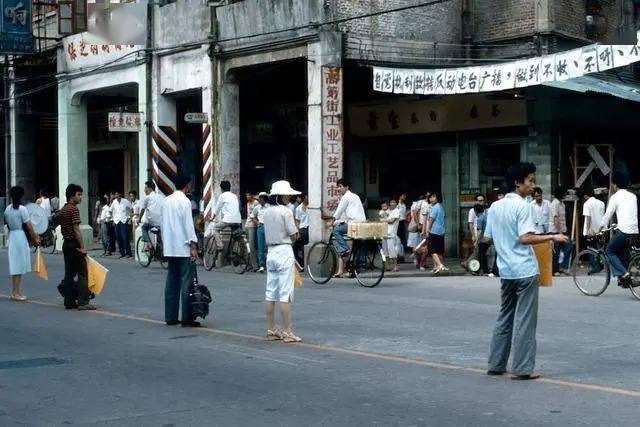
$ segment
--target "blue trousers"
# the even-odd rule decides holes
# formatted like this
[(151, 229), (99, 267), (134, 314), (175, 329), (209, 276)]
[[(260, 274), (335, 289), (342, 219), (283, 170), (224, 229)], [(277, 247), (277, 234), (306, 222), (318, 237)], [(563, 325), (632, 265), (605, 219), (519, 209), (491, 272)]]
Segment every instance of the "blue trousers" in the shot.
[[(552, 263), (553, 273), (559, 272), (561, 269), (566, 271), (569, 267), (569, 264), (571, 260), (571, 256), (574, 245), (572, 241), (567, 242), (569, 243), (564, 244), (554, 243), (554, 247), (553, 258)], [(562, 263), (559, 262), (560, 254), (561, 252), (564, 253), (564, 258)]]
[(189, 294), (193, 281), (193, 269), (189, 257), (167, 257), (168, 263), (168, 269), (165, 287), (165, 322), (174, 322), (178, 320), (179, 309), (181, 306), (181, 323), (188, 323), (193, 320), (191, 312), (191, 308)]
[(350, 250), (343, 236), (348, 232), (348, 224), (339, 224), (334, 226), (332, 233), (338, 246), (340, 253)]
[(266, 267), (266, 246), (264, 226), (263, 224), (259, 224), (257, 230), (257, 247), (258, 255), (257, 259), (258, 261), (258, 267), (261, 268)]
[(128, 236), (128, 228), (126, 223), (117, 223), (115, 226), (116, 236), (120, 253), (122, 256), (126, 255), (131, 256), (132, 254), (130, 242)]
[(107, 222), (103, 222), (101, 223), (102, 235), (102, 242), (103, 250), (106, 254), (107, 253), (111, 252), (111, 224)]
[(611, 272), (613, 276), (618, 277), (623, 276), (627, 270), (628, 261), (626, 251), (630, 235), (617, 231), (616, 231), (610, 240), (605, 251), (606, 256), (612, 271)]
[(538, 276), (520, 279), (501, 279), (501, 306), (491, 342), (488, 365), (490, 371), (505, 372), (506, 370), (512, 344), (514, 348), (512, 367), (512, 373), (516, 375), (525, 375), (532, 374), (535, 366), (536, 348), (536, 334), (538, 310)]

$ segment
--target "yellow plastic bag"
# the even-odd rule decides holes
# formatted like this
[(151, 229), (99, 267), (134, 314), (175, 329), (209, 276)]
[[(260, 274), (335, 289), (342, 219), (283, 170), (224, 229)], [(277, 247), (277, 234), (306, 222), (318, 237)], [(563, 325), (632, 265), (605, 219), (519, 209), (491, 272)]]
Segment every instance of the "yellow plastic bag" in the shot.
[(551, 242), (544, 242), (538, 244), (532, 245), (533, 247), (538, 264), (540, 273), (539, 280), (539, 287), (551, 287), (553, 283), (553, 271), (552, 267), (553, 251), (553, 246)]
[(88, 287), (89, 291), (94, 293), (95, 295), (99, 295), (102, 291), (107, 278), (107, 274), (109, 270), (107, 269), (90, 256), (87, 256), (87, 275)]
[(36, 251), (34, 262), (33, 272), (39, 277), (48, 282), (48, 274), (47, 270), (44, 256), (41, 252), (41, 250), (39, 246)]

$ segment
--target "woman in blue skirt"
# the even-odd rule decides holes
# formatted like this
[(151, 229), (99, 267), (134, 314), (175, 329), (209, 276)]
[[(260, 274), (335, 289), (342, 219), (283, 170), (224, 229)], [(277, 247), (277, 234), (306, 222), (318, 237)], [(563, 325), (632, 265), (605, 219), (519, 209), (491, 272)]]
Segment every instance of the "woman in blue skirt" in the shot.
[(33, 242), (37, 245), (40, 239), (31, 226), (27, 209), (20, 204), (24, 193), (23, 187), (15, 186), (9, 190), (9, 198), (11, 203), (6, 209), (4, 213), (5, 222), (9, 228), (8, 243), (9, 273), (12, 278), (12, 286), (11, 299), (19, 301), (23, 301), (27, 299), (20, 291), (20, 283), (23, 275), (31, 271), (31, 256), (25, 230), (29, 233)]

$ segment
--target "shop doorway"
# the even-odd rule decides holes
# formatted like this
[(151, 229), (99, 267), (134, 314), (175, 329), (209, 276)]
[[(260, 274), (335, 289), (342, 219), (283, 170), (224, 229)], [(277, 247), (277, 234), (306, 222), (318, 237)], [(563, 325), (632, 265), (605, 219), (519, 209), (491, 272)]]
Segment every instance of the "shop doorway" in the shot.
[(190, 176), (192, 180), (192, 191), (194, 200), (199, 201), (202, 196), (203, 185), (202, 184), (202, 142), (203, 125), (195, 123), (187, 123), (184, 119), (186, 113), (202, 112), (202, 95), (200, 90), (191, 93), (185, 96), (176, 97), (177, 128), (179, 157), (178, 172)]
[(307, 191), (307, 68), (306, 61), (296, 60), (263, 66), (252, 67), (237, 74), (237, 78), (240, 84), (240, 135), (241, 139), (240, 156), (240, 178), (242, 194), (247, 191), (269, 191), (270, 186), (274, 181), (284, 179), (290, 181), (293, 187), (303, 192)]
[(396, 197), (404, 192), (412, 200), (429, 191), (441, 192), (442, 178), (441, 149), (417, 148), (416, 149), (394, 150), (386, 151), (380, 165), (380, 194), (385, 197)]
[(486, 194), (490, 203), (497, 198), (497, 189), (504, 189), (505, 185), (504, 178), (507, 168), (511, 165), (520, 161), (521, 157), (521, 141), (509, 141), (507, 142), (494, 142), (480, 143), (478, 152), (479, 156), (479, 163), (480, 193)]

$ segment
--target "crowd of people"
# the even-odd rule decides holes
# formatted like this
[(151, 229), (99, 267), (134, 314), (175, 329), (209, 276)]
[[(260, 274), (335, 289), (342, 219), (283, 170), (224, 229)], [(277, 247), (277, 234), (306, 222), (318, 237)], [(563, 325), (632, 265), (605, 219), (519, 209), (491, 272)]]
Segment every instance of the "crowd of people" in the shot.
[[(567, 192), (561, 188), (555, 189), (551, 202), (544, 201), (542, 189), (535, 186), (535, 166), (530, 163), (518, 163), (508, 168), (505, 179), (507, 191), (487, 209), (485, 196), (478, 195), (468, 217), (469, 232), (477, 248), (482, 270), (488, 274), (499, 273), (501, 280), (501, 305), (490, 347), (487, 375), (503, 375), (513, 348), (513, 379), (526, 380), (538, 378), (535, 369), (539, 267), (531, 245), (546, 242), (554, 243), (553, 272), (565, 275), (573, 247), (567, 235), (566, 214), (562, 200)], [(191, 182), (190, 177), (179, 174), (175, 179), (176, 191), (166, 198), (156, 192), (154, 183), (150, 181), (145, 184), (145, 198), (139, 202), (134, 191), (125, 200), (116, 192), (101, 199), (96, 219), (101, 228), (105, 255), (115, 251), (110, 243), (117, 239), (121, 258), (131, 257), (128, 225), (142, 222), (142, 238), (149, 243), (149, 230), (156, 227), (161, 231), (168, 268), (165, 286), (165, 321), (167, 325), (201, 326), (192, 315), (190, 300), (198, 248), (192, 200), (188, 198)], [(308, 240), (309, 215), (307, 198), (293, 189), (288, 181), (276, 181), (268, 193), (247, 193), (245, 228), (255, 252), (254, 265), (257, 271), (266, 272), (266, 339), (298, 343), (302, 339), (293, 333), (291, 315), (297, 262), (303, 262), (303, 249)], [(417, 199), (407, 211), (405, 194), (382, 205), (377, 217), (388, 225), (384, 248), (389, 260), (388, 268), (396, 270), (405, 245), (414, 249), (416, 268), (425, 269), (427, 256), (431, 255), (434, 273), (447, 271), (443, 258), (446, 227), (444, 211), (437, 191), (431, 191)], [(616, 229), (606, 248), (607, 259), (620, 286), (635, 286), (627, 269), (626, 250), (631, 238), (638, 237), (638, 213), (637, 196), (628, 190), (629, 176), (617, 170), (612, 177), (612, 191), (607, 206), (595, 197), (593, 187), (582, 189), (584, 224), (583, 233), (587, 240), (609, 227), (613, 217), (617, 218)], [(64, 306), (68, 309), (93, 310), (87, 284), (86, 248), (80, 230), (81, 217), (77, 206), (83, 201), (83, 188), (71, 183), (65, 191), (67, 202), (57, 213), (62, 235), (65, 272), (63, 283)], [(12, 278), (11, 299), (22, 301), (26, 299), (20, 290), (21, 276), (32, 270), (29, 244), (38, 245), (40, 238), (33, 230), (27, 209), (22, 204), (24, 189), (14, 186), (9, 192), (10, 203), (4, 213), (9, 239), (9, 273)], [(337, 186), (341, 198), (333, 217), (333, 234), (341, 256), (349, 256), (351, 250), (344, 238), (351, 223), (367, 221), (361, 198), (351, 190), (348, 181), (339, 179)], [(218, 245), (223, 244), (220, 231), (242, 227), (239, 201), (227, 180), (220, 183), (221, 194), (216, 201), (210, 220), (214, 221), (212, 238)], [(495, 264), (490, 272), (485, 257), (491, 244), (496, 250)], [(40, 193), (39, 204), (43, 209), (52, 208), (45, 191)], [(275, 318), (275, 303), (280, 304), (283, 327), (277, 328)], [(594, 263), (592, 273), (602, 267)]]

